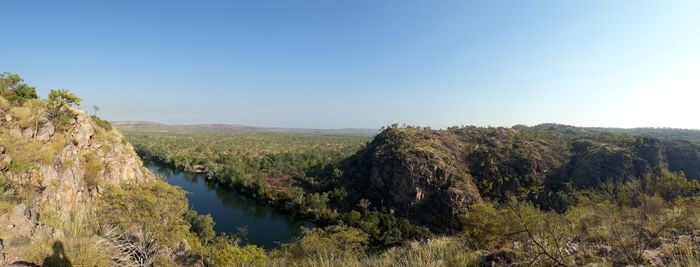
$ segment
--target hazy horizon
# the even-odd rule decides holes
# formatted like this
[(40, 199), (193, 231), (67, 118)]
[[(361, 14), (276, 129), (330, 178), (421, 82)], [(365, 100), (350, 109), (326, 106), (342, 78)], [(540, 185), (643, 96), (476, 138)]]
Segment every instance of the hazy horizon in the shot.
[(100, 106), (99, 116), (111, 121), (151, 121), (172, 124), (239, 124), (266, 127), (330, 129), (345, 128), (377, 129), (395, 122), (438, 128), (463, 125), (490, 126), (535, 125), (547, 122), (586, 127), (659, 127), (700, 129), (700, 106), (694, 102), (700, 97), (700, 1), (544, 1), (538, 5), (517, 1), (368, 1), (332, 1), (212, 1), (192, 3), (181, 1), (136, 1), (102, 2), (80, 1), (37, 3), (13, 0), (3, 4), (4, 14), (0, 19), (6, 30), (0, 50), (0, 71), (18, 73), (44, 97), (51, 88), (68, 88), (84, 99), (83, 107)]

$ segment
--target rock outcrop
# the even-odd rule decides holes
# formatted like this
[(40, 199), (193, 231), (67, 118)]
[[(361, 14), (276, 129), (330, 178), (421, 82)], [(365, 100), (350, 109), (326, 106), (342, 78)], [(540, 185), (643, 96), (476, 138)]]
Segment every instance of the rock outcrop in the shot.
[(0, 265), (9, 264), (21, 258), (22, 247), (32, 240), (50, 238), (56, 239), (61, 232), (43, 224), (41, 218), (49, 211), (53, 217), (66, 220), (80, 213), (88, 214), (95, 210), (95, 204), (102, 190), (109, 185), (145, 182), (156, 178), (143, 165), (139, 157), (134, 153), (133, 149), (116, 130), (102, 128), (95, 123), (89, 114), (77, 109), (65, 109), (61, 118), (49, 119), (46, 110), (41, 108), (20, 110), (20, 108), (0, 110), (0, 152), (0, 178), (22, 192), (20, 204), (8, 211), (0, 210), (0, 242), (4, 243), (0, 252)]
[[(505, 199), (512, 195), (528, 194), (532, 196), (560, 190), (565, 186), (572, 185), (578, 189), (594, 187), (609, 180), (617, 182), (633, 178), (643, 178), (656, 175), (663, 171), (683, 172), (691, 179), (700, 179), (700, 145), (686, 141), (601, 133), (581, 133), (574, 128), (564, 132), (518, 126), (511, 128), (486, 128), (468, 127), (445, 130), (434, 130), (419, 128), (390, 128), (383, 131), (365, 148), (344, 163), (345, 181), (351, 196), (349, 200), (356, 202), (362, 198), (370, 200), (374, 208), (384, 209), (430, 227), (438, 232), (457, 228), (459, 224), (458, 215), (468, 211), (468, 206), (483, 199)], [(532, 190), (542, 188), (545, 192)]]
[[(88, 204), (103, 187), (109, 184), (131, 183), (153, 179), (153, 175), (145, 169), (139, 158), (128, 144), (122, 141), (121, 136), (116, 132), (106, 132), (101, 128), (102, 136), (96, 133), (96, 126), (88, 114), (78, 110), (73, 110), (75, 117), (71, 119), (59, 137), (55, 135), (53, 123), (43, 117), (36, 126), (20, 129), (22, 135), (14, 138), (29, 142), (42, 142), (46, 146), (58, 147), (56, 155), (48, 155), (53, 158), (49, 164), (32, 162), (26, 163), (34, 165), (28, 170), (17, 171), (9, 170), (3, 174), (18, 185), (35, 188), (40, 195), (37, 205), (42, 207), (46, 204), (58, 205), (65, 208), (60, 210), (66, 213), (80, 204)], [(3, 154), (0, 158), (0, 165), (8, 165), (13, 155)], [(18, 140), (1, 140), (6, 146)], [(47, 151), (26, 151), (23, 153), (47, 153)]]

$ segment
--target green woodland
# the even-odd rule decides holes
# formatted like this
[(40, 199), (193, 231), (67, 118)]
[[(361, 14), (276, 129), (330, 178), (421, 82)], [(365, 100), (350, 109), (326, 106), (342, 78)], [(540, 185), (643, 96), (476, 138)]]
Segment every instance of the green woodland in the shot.
[[(183, 170), (205, 173), (210, 179), (281, 210), (314, 222), (318, 227), (303, 230), (302, 235), (272, 251), (244, 244), (242, 236), (216, 235), (211, 217), (189, 210), (184, 191), (159, 180), (96, 189), (100, 178), (92, 156), (85, 156), (85, 190), (99, 196), (93, 205), (76, 208), (67, 220), (50, 207), (44, 207), (39, 223), (63, 231), (61, 247), (74, 266), (117, 266), (134, 261), (140, 266), (187, 266), (187, 259), (172, 258), (162, 251), (177, 251), (186, 242), (192, 253), (187, 256), (200, 259), (212, 266), (478, 266), (508, 265), (521, 266), (576, 266), (594, 263), (603, 266), (647, 265), (700, 266), (700, 192), (697, 132), (665, 129), (614, 130), (581, 128), (550, 124), (532, 127), (518, 126), (507, 128), (455, 127), (443, 130), (393, 124), (374, 137), (363, 135), (286, 132), (249, 129), (233, 130), (162, 127), (157, 130), (134, 127), (124, 127), (125, 140), (111, 124), (93, 115), (92, 122), (100, 139), (132, 145), (141, 158), (157, 161)], [(74, 116), (82, 99), (65, 89), (52, 90), (44, 100), (16, 74), (0, 74), (0, 112), (12, 116), (11, 127), (33, 125), (43, 113), (60, 129)], [(68, 143), (66, 133), (59, 131), (46, 143), (15, 140), (3, 130), (3, 146), (14, 157), (6, 172), (31, 172), (43, 164), (52, 164), (54, 157)], [(0, 211), (4, 213), (19, 203), (32, 204), (39, 190), (0, 175)], [(55, 246), (55, 239), (32, 242), (26, 252), (27, 260), (40, 263)]]

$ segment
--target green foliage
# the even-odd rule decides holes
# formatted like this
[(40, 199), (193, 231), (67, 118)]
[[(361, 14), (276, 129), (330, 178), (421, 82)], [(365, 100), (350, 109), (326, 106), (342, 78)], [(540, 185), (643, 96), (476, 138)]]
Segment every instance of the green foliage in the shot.
[(332, 226), (324, 228), (305, 229), (301, 237), (283, 246), (281, 253), (286, 257), (296, 262), (302, 262), (310, 260), (327, 259), (335, 259), (346, 260), (357, 259), (363, 255), (368, 248), (369, 236), (364, 232), (355, 228), (343, 226)]
[(672, 201), (677, 198), (682, 197), (689, 197), (697, 194), (700, 190), (700, 183), (696, 180), (690, 180), (681, 172), (677, 173), (669, 172), (663, 172), (658, 176), (649, 182), (650, 184), (649, 193), (654, 194), (658, 194), (667, 201)]
[(513, 232), (515, 227), (513, 224), (516, 220), (514, 214), (505, 209), (497, 209), (492, 202), (483, 202), (472, 205), (467, 213), (461, 217), (461, 221), (463, 228), (462, 234), (466, 240), (468, 244), (474, 248), (478, 248), (491, 247), (499, 245), (504, 241), (504, 236)]
[(0, 74), (0, 94), (11, 99), (16, 99), (20, 102), (26, 99), (34, 99), (38, 98), (35, 88), (30, 86), (26, 84), (22, 78), (18, 75), (6, 72)]
[(431, 235), (430, 231), (424, 227), (411, 224), (406, 218), (398, 218), (390, 214), (382, 212), (365, 210), (361, 213), (357, 211), (352, 211), (342, 215), (342, 222), (350, 226), (360, 229), (370, 237), (370, 243), (375, 250), (379, 250), (398, 245), (407, 240), (425, 240)]
[(216, 234), (213, 228), (214, 222), (212, 216), (208, 214), (204, 215), (199, 214), (193, 210), (189, 210), (185, 213), (184, 217), (190, 226), (190, 231), (197, 235), (202, 242), (202, 243), (206, 243), (213, 239)]
[(66, 89), (53, 89), (49, 91), (49, 95), (47, 99), (48, 103), (48, 107), (50, 108), (52, 117), (56, 118), (56, 117), (60, 116), (61, 110), (66, 106), (78, 105), (81, 103), (82, 99)]
[(23, 82), (23, 80), (19, 75), (6, 72), (2, 73), (0, 73), (0, 94), (5, 94), (13, 91), (20, 86)]
[(132, 128), (127, 127), (123, 130), (139, 155), (145, 158), (174, 166), (181, 169), (192, 171), (205, 171), (209, 177), (221, 184), (242, 192), (254, 198), (265, 200), (271, 204), (295, 211), (304, 216), (316, 220), (332, 220), (338, 215), (331, 208), (331, 194), (335, 199), (347, 197), (346, 192), (337, 183), (343, 171), (337, 169), (325, 179), (326, 166), (331, 165), (358, 150), (370, 138), (366, 136), (348, 135), (329, 135), (313, 133), (293, 133), (262, 130), (237, 130), (193, 129), (170, 127), (152, 129)]
[(95, 115), (92, 115), (91, 117), (93, 121), (94, 121), (96, 125), (108, 131), (111, 131), (113, 128), (110, 122), (102, 119)]
[(25, 99), (36, 99), (39, 97), (38, 96), (34, 87), (31, 87), (25, 84), (21, 84), (19, 87), (14, 90), (14, 94), (18, 97)]
[(122, 185), (121, 187), (111, 186), (106, 188), (98, 207), (98, 217), (102, 223), (116, 227), (125, 232), (137, 232), (145, 236), (149, 236), (165, 244), (169, 244), (183, 238), (189, 227), (183, 216), (187, 211), (187, 203), (184, 191), (169, 185), (162, 181), (157, 180), (147, 183)]
[(216, 236), (209, 247), (208, 258), (209, 262), (214, 266), (220, 267), (229, 266), (263, 266), (267, 263), (268, 259), (264, 249), (251, 245), (241, 247), (236, 240), (226, 236)]

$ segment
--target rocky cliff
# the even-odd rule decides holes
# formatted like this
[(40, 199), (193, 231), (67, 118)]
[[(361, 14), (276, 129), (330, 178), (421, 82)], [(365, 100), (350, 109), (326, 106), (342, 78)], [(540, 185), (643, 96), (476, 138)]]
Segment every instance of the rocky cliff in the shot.
[(63, 234), (56, 229), (52, 229), (46, 222), (49, 218), (53, 220), (66, 220), (92, 212), (102, 189), (110, 184), (138, 183), (154, 179), (154, 175), (144, 168), (142, 163), (131, 147), (118, 132), (103, 122), (100, 124), (84, 111), (68, 107), (57, 117), (51, 118), (45, 101), (36, 99), (28, 100), (21, 103), (12, 103), (0, 97), (0, 178), (2, 178), (3, 201), (0, 207), (0, 264), (8, 263), (21, 258), (22, 246), (28, 245), (32, 239), (49, 236), (55, 237)]
[(467, 127), (444, 130), (434, 130), (419, 128), (390, 128), (383, 131), (364, 149), (344, 163), (345, 181), (351, 192), (351, 202), (364, 198), (370, 200), (374, 208), (384, 209), (439, 231), (456, 228), (459, 224), (458, 215), (468, 211), (469, 205), (486, 199), (504, 199), (510, 196), (523, 196), (538, 199), (540, 205), (558, 208), (558, 203), (546, 197), (571, 186), (577, 189), (595, 187), (606, 181), (616, 181), (653, 176), (663, 171), (683, 171), (690, 179), (700, 179), (700, 145), (682, 140), (664, 140), (656, 138), (598, 132), (594, 133), (572, 130), (563, 133), (559, 127), (555, 130), (521, 126), (510, 128), (487, 128)]

